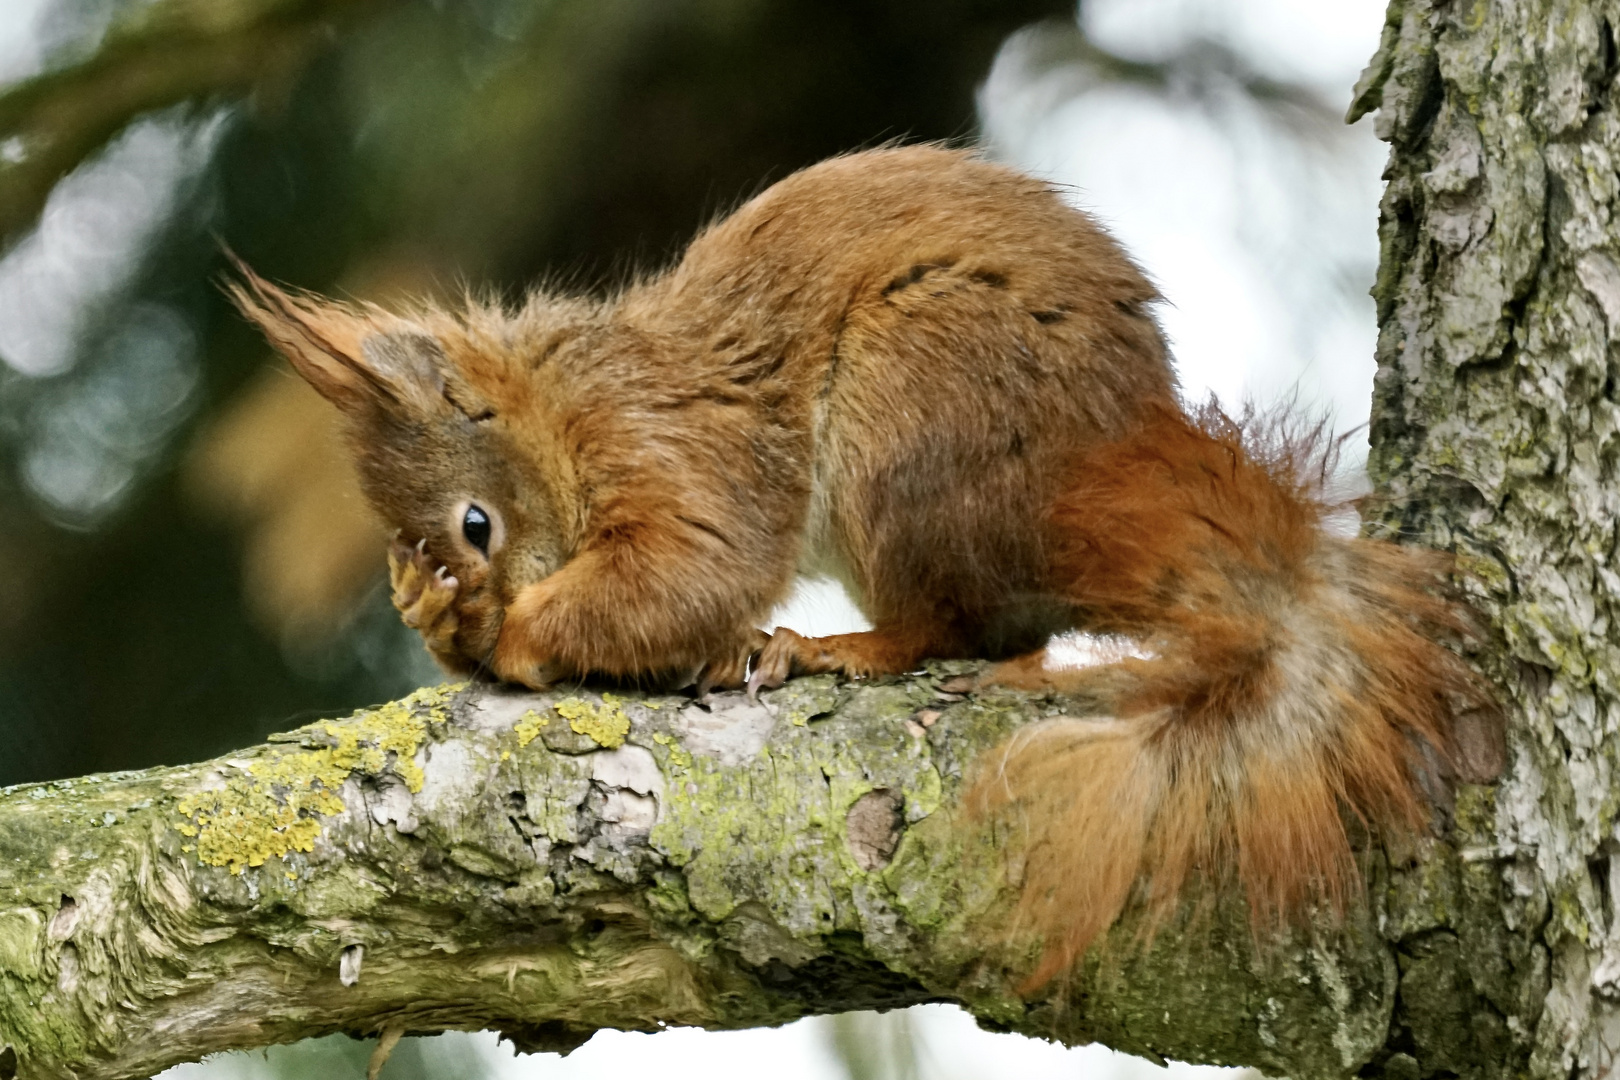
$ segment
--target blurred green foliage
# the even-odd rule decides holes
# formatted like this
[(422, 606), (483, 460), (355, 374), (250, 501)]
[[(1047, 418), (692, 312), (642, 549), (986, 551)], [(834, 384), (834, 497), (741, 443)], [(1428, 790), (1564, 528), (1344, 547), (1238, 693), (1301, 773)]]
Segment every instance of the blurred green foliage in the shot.
[[(397, 694), (425, 674), (417, 649), (374, 588), (341, 634), (287, 649), (243, 604), (242, 536), (198, 508), (181, 481), (187, 448), (269, 362), (263, 346), (224, 305), (214, 286), (221, 238), (267, 275), (313, 289), (342, 289), (367, 273), (451, 286), (459, 281), (513, 295), (542, 277), (597, 287), (672, 258), (694, 229), (771, 180), (830, 154), (891, 139), (969, 139), (974, 133), (974, 93), (1000, 43), (1021, 25), (1073, 12), (1068, 0), (292, 0), (62, 0), (51, 12), (61, 45), (46, 72), (0, 92), (0, 231), (19, 252), (44, 205), (43, 248), (80, 216), (76, 242), (95, 251), (98, 216), (50, 189), (67, 169), (112, 166), (142, 123), (208, 137), (202, 165), (139, 243), (126, 277), (78, 315), (71, 363), (33, 376), (0, 368), (0, 784), (205, 757), (254, 740), (316, 710), (335, 710)], [(41, 495), (41, 478), (63, 474), (102, 493), (87, 511)], [(142, 412), (132, 404), (161, 377), (176, 387), (164, 408)], [(154, 317), (169, 335), (131, 348), (131, 329)]]
[[(207, 1069), (221, 1080), (365, 1080), (375, 1042), (336, 1035), (271, 1048), (257, 1052), (239, 1052), (212, 1059)], [(478, 1051), (465, 1040), (452, 1037), (427, 1039), (407, 1037), (397, 1043), (380, 1070), (378, 1080), (479, 1080), (489, 1074), (488, 1066)]]

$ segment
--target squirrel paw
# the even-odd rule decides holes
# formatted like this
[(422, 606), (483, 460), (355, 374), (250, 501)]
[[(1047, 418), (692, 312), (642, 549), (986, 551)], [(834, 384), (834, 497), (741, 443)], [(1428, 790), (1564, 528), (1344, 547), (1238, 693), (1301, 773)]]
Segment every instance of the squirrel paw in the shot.
[(838, 657), (828, 650), (821, 647), (818, 639), (807, 638), (787, 628), (777, 627), (760, 651), (755, 663), (753, 672), (747, 683), (748, 694), (753, 699), (761, 689), (772, 689), (782, 686), (790, 676), (843, 670), (844, 666)]
[(732, 655), (722, 659), (712, 661), (703, 668), (696, 682), (698, 697), (705, 697), (714, 689), (736, 689), (744, 687), (749, 682), (750, 664), (770, 640), (770, 636), (759, 630), (753, 630)]
[(413, 546), (396, 538), (390, 544), (388, 555), (393, 604), (399, 610), (406, 625), (420, 632), (429, 649), (436, 654), (455, 654), (454, 638), (460, 622), (453, 605), (459, 586), (458, 580), (426, 553), (424, 540)]
[(750, 696), (756, 696), (759, 690), (779, 687), (791, 676), (836, 672), (855, 678), (866, 678), (910, 670), (926, 655), (948, 655), (952, 647), (947, 640), (943, 646), (929, 638), (892, 629), (884, 629), (808, 639), (789, 629), (778, 627), (760, 652), (753, 674), (747, 683)]

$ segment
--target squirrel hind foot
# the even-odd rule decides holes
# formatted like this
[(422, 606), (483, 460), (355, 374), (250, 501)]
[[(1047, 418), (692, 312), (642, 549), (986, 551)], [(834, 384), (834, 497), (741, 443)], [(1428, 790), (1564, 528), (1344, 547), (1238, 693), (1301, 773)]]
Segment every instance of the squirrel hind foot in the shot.
[(852, 678), (867, 678), (913, 670), (924, 656), (952, 656), (955, 651), (940, 647), (934, 636), (889, 628), (808, 639), (788, 628), (778, 627), (761, 650), (748, 685), (749, 694), (755, 697), (760, 690), (778, 687), (792, 676), (836, 672)]
[(736, 649), (728, 655), (712, 660), (704, 666), (695, 679), (696, 694), (700, 698), (705, 698), (714, 690), (735, 690), (749, 686), (750, 677), (756, 670), (758, 657), (771, 638), (763, 630), (755, 630), (748, 634)]

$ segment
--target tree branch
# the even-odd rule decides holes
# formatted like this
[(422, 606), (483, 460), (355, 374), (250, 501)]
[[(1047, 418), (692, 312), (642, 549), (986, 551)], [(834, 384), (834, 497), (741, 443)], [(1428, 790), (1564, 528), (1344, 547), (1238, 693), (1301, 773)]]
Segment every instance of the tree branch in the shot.
[[(569, 1050), (600, 1028), (774, 1026), (810, 1013), (954, 1000), (989, 1026), (1074, 1043), (1099, 1040), (1138, 1054), (1237, 1064), (1302, 1078), (1350, 1073), (1385, 1041), (1398, 975), (1372, 907), (1353, 910), (1340, 931), (1329, 918), (1257, 956), (1242, 904), (1224, 897), (1144, 944), (1129, 924), (1070, 981), (1023, 1000), (1013, 989), (1034, 958), (1034, 944), (1005, 929), (1018, 824), (967, 825), (957, 803), (964, 769), (1023, 720), (1060, 710), (1060, 703), (1001, 692), (962, 696), (939, 688), (961, 665), (875, 685), (802, 678), (754, 705), (738, 694), (716, 695), (708, 709), (684, 698), (571, 692), (524, 696), (489, 687), (431, 689), (345, 720), (318, 722), (262, 746), (200, 765), (16, 787), (0, 795), (0, 1078), (135, 1078), (202, 1055), (339, 1031), (372, 1035), (498, 1028), (525, 1050)], [(1381, 859), (1367, 858), (1374, 880), (1387, 880)]]

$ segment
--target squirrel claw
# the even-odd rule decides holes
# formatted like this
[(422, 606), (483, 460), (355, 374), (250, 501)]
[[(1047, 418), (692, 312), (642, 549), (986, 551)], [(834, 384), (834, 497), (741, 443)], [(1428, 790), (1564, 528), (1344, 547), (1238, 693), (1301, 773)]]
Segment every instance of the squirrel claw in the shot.
[(705, 697), (714, 689), (739, 689), (749, 685), (750, 674), (755, 670), (758, 653), (769, 642), (769, 637), (762, 631), (751, 631), (735, 651), (723, 658), (709, 663), (702, 670), (696, 682), (698, 697)]
[(748, 697), (756, 702), (760, 690), (780, 688), (795, 672), (798, 660), (807, 645), (807, 639), (787, 628), (777, 627), (756, 658), (754, 670), (747, 683)]
[(454, 606), (460, 582), (426, 553), (425, 539), (411, 545), (396, 537), (389, 545), (388, 554), (392, 600), (406, 625), (419, 631), (431, 652), (455, 653), (453, 641), (459, 622)]

